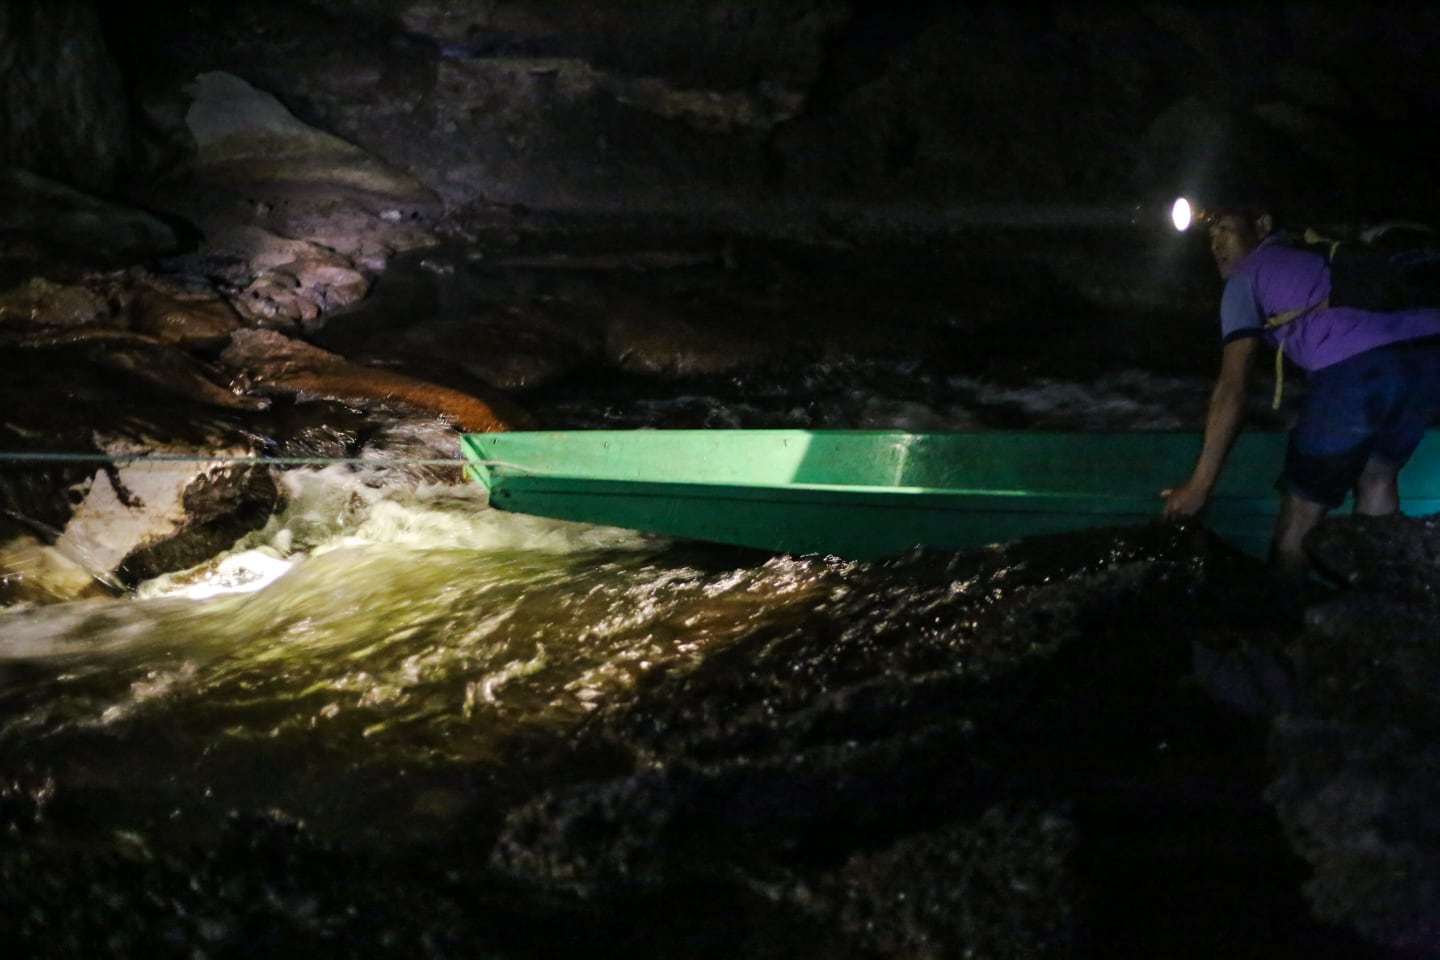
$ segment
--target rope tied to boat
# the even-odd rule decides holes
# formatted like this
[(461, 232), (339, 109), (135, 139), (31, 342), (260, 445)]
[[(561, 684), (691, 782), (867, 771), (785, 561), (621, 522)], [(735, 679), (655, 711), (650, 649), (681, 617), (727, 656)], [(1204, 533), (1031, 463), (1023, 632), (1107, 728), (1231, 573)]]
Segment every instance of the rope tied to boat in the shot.
[(99, 464), (131, 464), (144, 463), (228, 465), (316, 466), (347, 465), (370, 468), (448, 467), (494, 467), (534, 474), (540, 472), (520, 464), (497, 460), (475, 460), (462, 457), (442, 458), (421, 458), (405, 457), (394, 459), (355, 457), (335, 457), (173, 454), (133, 453), (96, 453), (21, 451), (0, 451), (0, 464), (94, 463)]

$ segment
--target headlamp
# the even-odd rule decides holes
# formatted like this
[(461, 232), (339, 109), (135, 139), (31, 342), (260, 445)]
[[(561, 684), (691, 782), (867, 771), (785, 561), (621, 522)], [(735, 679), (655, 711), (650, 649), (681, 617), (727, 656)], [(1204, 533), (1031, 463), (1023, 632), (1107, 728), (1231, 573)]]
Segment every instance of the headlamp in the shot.
[(1204, 212), (1193, 206), (1187, 198), (1179, 197), (1174, 202), (1171, 209), (1171, 220), (1176, 230), (1181, 232), (1185, 231), (1196, 222), (1201, 221), (1205, 218)]

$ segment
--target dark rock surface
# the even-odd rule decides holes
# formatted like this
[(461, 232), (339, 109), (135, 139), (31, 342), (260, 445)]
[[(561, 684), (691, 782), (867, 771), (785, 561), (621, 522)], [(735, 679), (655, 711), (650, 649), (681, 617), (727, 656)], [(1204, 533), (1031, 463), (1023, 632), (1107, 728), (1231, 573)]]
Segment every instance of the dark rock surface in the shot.
[(124, 77), (104, 32), (97, 7), (90, 3), (18, 3), (7, 3), (0, 10), (0, 75), (5, 79), (0, 101), (0, 167), (15, 167), (89, 191), (104, 194), (116, 188), (123, 177), (134, 172), (131, 166), (132, 127)]
[(176, 252), (180, 244), (174, 230), (165, 222), (130, 205), (106, 201), (58, 181), (41, 177), (18, 168), (0, 169), (0, 269), (0, 279), (17, 279), (56, 260), (120, 267)]
[(1310, 610), (1294, 651), (1297, 686), (1296, 708), (1276, 723), (1270, 749), (1277, 773), (1269, 794), (1295, 846), (1315, 871), (1305, 888), (1318, 916), (1352, 926), (1377, 942), (1431, 957), (1440, 942), (1440, 816), (1440, 701), (1440, 635), (1435, 628), (1440, 569), (1435, 560), (1435, 518), (1331, 519), (1319, 526), (1306, 545), (1318, 561), (1352, 586), (1338, 598)]

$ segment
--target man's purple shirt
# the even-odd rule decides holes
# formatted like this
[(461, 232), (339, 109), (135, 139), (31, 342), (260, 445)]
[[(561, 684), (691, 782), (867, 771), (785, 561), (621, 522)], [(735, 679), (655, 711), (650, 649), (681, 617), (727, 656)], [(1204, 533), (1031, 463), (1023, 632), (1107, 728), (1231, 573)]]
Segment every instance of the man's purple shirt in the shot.
[(1373, 348), (1414, 339), (1440, 335), (1440, 307), (1381, 313), (1350, 307), (1319, 307), (1278, 328), (1266, 329), (1265, 319), (1319, 303), (1330, 294), (1330, 272), (1323, 256), (1285, 244), (1280, 237), (1268, 237), (1242, 260), (1224, 286), (1221, 303), (1222, 338), (1225, 343), (1244, 337), (1261, 336), (1272, 346), (1282, 346), (1286, 357), (1304, 370), (1318, 370)]

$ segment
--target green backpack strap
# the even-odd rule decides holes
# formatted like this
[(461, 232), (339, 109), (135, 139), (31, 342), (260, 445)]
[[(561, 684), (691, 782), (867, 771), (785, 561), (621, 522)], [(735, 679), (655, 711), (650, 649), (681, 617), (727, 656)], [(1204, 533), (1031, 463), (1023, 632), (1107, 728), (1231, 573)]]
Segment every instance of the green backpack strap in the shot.
[[(1328, 307), (1329, 300), (1328, 296), (1321, 300), (1306, 306), (1267, 317), (1265, 323), (1267, 329), (1277, 329), (1312, 311)], [(1277, 335), (1277, 343), (1275, 363), (1275, 389), (1272, 402), (1272, 409), (1280, 409), (1283, 388), (1284, 352), (1284, 340)]]
[(1330, 247), (1327, 253), (1327, 264), (1333, 259), (1334, 255), (1341, 243), (1339, 239), (1321, 234), (1312, 227), (1307, 228), (1303, 236), (1303, 240), (1306, 245), (1311, 246), (1326, 244)]
[[(1299, 318), (1313, 311), (1328, 308), (1329, 304), (1329, 295), (1314, 303), (1267, 317), (1265, 321), (1266, 330), (1273, 330), (1286, 325)], [(1313, 228), (1307, 228), (1302, 239), (1307, 246), (1328, 245), (1328, 249), (1324, 254), (1327, 266), (1332, 262), (1337, 251), (1341, 244), (1340, 240), (1320, 234)], [(1277, 346), (1275, 364), (1275, 388), (1271, 408), (1279, 410), (1283, 391), (1284, 341), (1277, 333)]]

